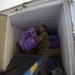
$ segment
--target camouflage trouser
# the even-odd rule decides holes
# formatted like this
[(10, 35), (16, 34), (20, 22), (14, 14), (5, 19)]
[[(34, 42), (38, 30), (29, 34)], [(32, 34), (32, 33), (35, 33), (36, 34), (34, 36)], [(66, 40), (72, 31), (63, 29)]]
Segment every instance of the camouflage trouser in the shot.
[(46, 63), (48, 59), (49, 55), (49, 49), (40, 49), (40, 53), (42, 56), (43, 61), (43, 65), (40, 71), (41, 75), (47, 75), (46, 72)]

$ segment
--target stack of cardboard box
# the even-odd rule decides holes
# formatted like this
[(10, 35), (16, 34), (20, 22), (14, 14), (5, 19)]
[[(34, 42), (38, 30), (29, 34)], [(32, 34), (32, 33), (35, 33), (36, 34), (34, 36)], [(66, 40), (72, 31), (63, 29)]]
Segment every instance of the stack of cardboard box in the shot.
[(50, 56), (56, 56), (61, 55), (61, 49), (59, 48), (53, 48), (51, 49), (50, 47), (49, 52)]

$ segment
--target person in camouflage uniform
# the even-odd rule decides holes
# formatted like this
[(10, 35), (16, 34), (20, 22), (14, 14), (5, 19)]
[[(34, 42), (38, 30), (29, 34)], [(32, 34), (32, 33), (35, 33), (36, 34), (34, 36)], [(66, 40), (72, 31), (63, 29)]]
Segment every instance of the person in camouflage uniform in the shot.
[(35, 40), (38, 44), (39, 42), (40, 49), (39, 53), (42, 55), (43, 65), (43, 66), (40, 71), (41, 75), (46, 75), (46, 63), (49, 56), (49, 51), (48, 53), (49, 47), (49, 37), (46, 31), (46, 26), (45, 25), (41, 25), (40, 28), (40, 32), (41, 32), (39, 36), (37, 37), (36, 38), (36, 33), (34, 29)]

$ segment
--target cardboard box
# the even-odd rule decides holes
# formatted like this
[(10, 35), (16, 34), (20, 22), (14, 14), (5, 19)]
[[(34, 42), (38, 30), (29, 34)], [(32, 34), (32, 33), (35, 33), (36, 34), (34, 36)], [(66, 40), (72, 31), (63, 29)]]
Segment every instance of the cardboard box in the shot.
[(61, 49), (60, 48), (56, 48), (52, 49), (50, 47), (49, 52), (50, 56), (57, 56), (61, 55)]
[(14, 39), (13, 32), (13, 28), (9, 19), (8, 16), (4, 15), (1, 14), (0, 17), (0, 72), (5, 71), (13, 55), (13, 49)]

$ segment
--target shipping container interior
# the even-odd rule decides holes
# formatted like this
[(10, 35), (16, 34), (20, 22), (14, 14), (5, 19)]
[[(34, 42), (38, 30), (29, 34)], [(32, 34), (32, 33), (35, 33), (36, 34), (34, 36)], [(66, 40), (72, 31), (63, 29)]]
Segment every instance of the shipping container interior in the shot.
[(14, 28), (15, 41), (13, 42), (15, 42), (14, 47), (15, 45), (15, 51), (17, 51), (16, 48), (16, 43), (19, 42), (19, 41), (22, 37), (23, 32), (28, 29), (33, 27), (33, 29), (34, 27), (38, 35), (39, 33), (39, 28), (42, 24), (46, 25), (48, 34), (50, 35), (54, 34), (55, 35), (59, 35), (58, 32), (59, 34), (59, 29), (60, 25), (59, 27), (60, 21), (61, 16), (59, 16), (63, 14), (62, 9), (62, 4), (58, 4), (60, 5), (53, 5), (55, 6), (51, 5), (40, 7), (35, 8), (37, 9), (32, 9), (31, 7), (31, 9), (26, 11), (19, 14), (17, 14), (9, 16), (12, 24)]
[(60, 39), (60, 43), (61, 53), (62, 61), (64, 68), (68, 75), (70, 71), (69, 71), (70, 69), (68, 68), (70, 68), (68, 60), (69, 59), (68, 54), (67, 45), (66, 40), (67, 42), (66, 38), (67, 40), (65, 29), (66, 31), (65, 24), (66, 24), (65, 21), (66, 21), (65, 18), (63, 6), (63, 5), (62, 3), (58, 4), (60, 3), (56, 4), (52, 5), (54, 4), (49, 4), (42, 6), (42, 5), (35, 7), (35, 5), (33, 9), (32, 7), (28, 9), (27, 9), (24, 11), (18, 14), (19, 13), (15, 14), (14, 14), (10, 16), (9, 17), (14, 28), (14, 48), (15, 52), (17, 52), (16, 45), (17, 41), (18, 43), (20, 39), (21, 39), (22, 35), (23, 32), (28, 29), (32, 27), (34, 27), (37, 33), (39, 33), (39, 29), (40, 25), (44, 24), (45, 26), (46, 24), (48, 34), (50, 35), (52, 34), (56, 34), (58, 35)]

